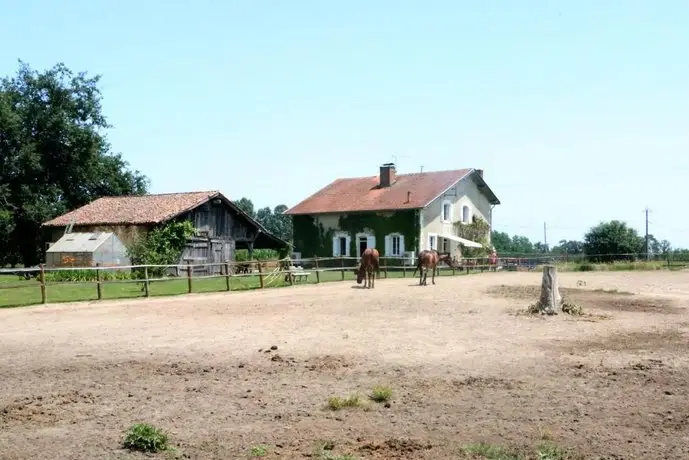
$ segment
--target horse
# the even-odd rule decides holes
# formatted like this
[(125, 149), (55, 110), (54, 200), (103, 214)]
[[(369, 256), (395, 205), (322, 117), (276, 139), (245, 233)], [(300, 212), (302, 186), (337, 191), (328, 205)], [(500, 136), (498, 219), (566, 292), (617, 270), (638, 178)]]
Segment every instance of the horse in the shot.
[(427, 285), (427, 273), (428, 269), (432, 269), (432, 284), (435, 284), (434, 278), (438, 262), (444, 262), (451, 267), (454, 267), (454, 262), (450, 254), (448, 253), (439, 254), (437, 250), (423, 250), (418, 253), (418, 261), (416, 267), (412, 276), (415, 276), (416, 271), (420, 270), (420, 278), (419, 285)]
[(357, 274), (357, 284), (361, 284), (364, 280), (364, 288), (374, 288), (376, 274), (380, 275), (379, 264), (379, 252), (374, 248), (366, 248), (361, 256), (361, 262)]

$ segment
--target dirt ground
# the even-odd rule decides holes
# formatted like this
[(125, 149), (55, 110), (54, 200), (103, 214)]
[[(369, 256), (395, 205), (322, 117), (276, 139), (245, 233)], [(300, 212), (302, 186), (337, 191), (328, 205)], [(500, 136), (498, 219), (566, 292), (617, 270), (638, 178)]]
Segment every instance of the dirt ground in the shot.
[[(331, 455), (350, 454), (357, 459), (461, 459), (460, 448), (467, 443), (489, 442), (527, 451), (544, 437), (589, 459), (689, 459), (689, 310), (689, 274), (660, 272), (561, 273), (562, 293), (585, 309), (586, 316), (529, 317), (518, 312), (537, 298), (540, 273), (493, 273), (436, 279), (437, 284), (419, 288), (412, 279), (379, 280), (373, 291), (346, 282), (259, 291), (47, 306), (0, 310), (0, 459), (127, 459), (144, 457), (121, 449), (123, 434), (132, 423), (146, 421), (167, 431), (180, 456), (197, 459), (250, 459), (252, 446), (266, 445), (267, 458), (319, 458), (314, 450), (328, 442)], [(329, 397), (361, 393), (366, 406), (335, 411), (324, 408)], [(394, 391), (390, 405), (366, 401), (366, 396), (375, 385), (387, 385)]]

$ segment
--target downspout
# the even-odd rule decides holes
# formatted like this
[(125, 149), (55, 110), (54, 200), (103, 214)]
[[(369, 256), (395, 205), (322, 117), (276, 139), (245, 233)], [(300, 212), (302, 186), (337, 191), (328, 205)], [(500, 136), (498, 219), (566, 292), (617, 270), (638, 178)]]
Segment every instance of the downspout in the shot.
[(492, 247), (492, 242), (491, 238), (492, 232), (492, 216), (493, 210), (496, 205), (492, 204), (494, 205), (491, 205), (489, 215), (489, 229), (488, 240)]

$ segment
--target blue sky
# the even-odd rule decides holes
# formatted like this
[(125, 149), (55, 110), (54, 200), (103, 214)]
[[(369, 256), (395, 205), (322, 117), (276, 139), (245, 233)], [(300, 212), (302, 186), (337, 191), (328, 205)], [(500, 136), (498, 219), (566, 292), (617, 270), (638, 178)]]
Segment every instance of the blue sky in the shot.
[(399, 172), (475, 167), (485, 169), (485, 178), (503, 203), (494, 212), (495, 229), (542, 240), (544, 220), (548, 224), (548, 242), (582, 237), (587, 228), (602, 220), (621, 219), (643, 232), (645, 206), (651, 207), (651, 233), (689, 248), (689, 214), (685, 211), (689, 174), (689, 1), (538, 1), (534, 0), (438, 1), (229, 1), (165, 2), (157, 0), (85, 1), (1, 1), (0, 71), (2, 75), (15, 73), (18, 58), (41, 70), (61, 61), (74, 70), (102, 75), (105, 114), (114, 127), (108, 135), (114, 149), (151, 178), (152, 192), (219, 189), (231, 198), (250, 197), (257, 206), (293, 205), (336, 178), (377, 174), (379, 163), (397, 161)]

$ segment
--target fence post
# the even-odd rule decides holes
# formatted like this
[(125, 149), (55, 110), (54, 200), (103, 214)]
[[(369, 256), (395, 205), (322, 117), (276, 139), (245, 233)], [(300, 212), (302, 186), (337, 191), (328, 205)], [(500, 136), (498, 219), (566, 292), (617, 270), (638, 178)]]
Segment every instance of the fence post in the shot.
[(144, 296), (149, 298), (150, 294), (150, 288), (149, 279), (148, 266), (144, 266)]
[(187, 271), (188, 289), (188, 293), (192, 293), (192, 268), (190, 262), (187, 262)]
[(341, 271), (341, 279), (343, 282), (345, 278), (345, 274), (344, 265), (345, 265), (344, 260), (344, 256), (340, 256), (342, 270)]
[(259, 275), (259, 280), (260, 288), (263, 289), (264, 287), (264, 281), (261, 264), (260, 262), (257, 262), (257, 264)]
[(453, 262), (452, 269), (452, 275), (455, 276), (456, 274), (456, 266)]
[(46, 290), (45, 277), (45, 268), (44, 264), (40, 264), (40, 272), (39, 274), (40, 278), (40, 282), (41, 298), (42, 304), (46, 304), (47, 302)]
[(294, 282), (293, 278), (293, 274), (291, 270), (291, 267), (288, 267), (287, 271), (289, 284), (291, 286), (293, 286)]
[(97, 292), (97, 296), (98, 300), (102, 300), (102, 293), (101, 276), (100, 263), (96, 263), (96, 276)]
[(316, 282), (317, 284), (320, 283), (320, 273), (319, 269), (318, 256), (314, 256), (315, 267), (316, 271)]
[(402, 261), (403, 274), (403, 278), (406, 278), (406, 259), (403, 258)]
[(229, 291), (231, 290), (230, 281), (230, 266), (229, 262), (226, 261), (224, 265), (225, 269), (226, 286), (226, 290)]
[(388, 275), (387, 264), (387, 257), (383, 257), (384, 275), (384, 276), (387, 280)]

